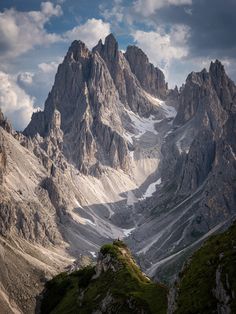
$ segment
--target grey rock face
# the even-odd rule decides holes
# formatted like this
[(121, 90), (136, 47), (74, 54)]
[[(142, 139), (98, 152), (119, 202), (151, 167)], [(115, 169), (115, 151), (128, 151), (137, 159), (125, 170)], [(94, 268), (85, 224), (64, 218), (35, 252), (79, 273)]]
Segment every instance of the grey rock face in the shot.
[(7, 131), (8, 133), (12, 133), (12, 127), (10, 123), (7, 119), (5, 119), (3, 114), (1, 110), (1, 107), (0, 110), (0, 127), (1, 127)]
[[(217, 300), (218, 301), (217, 306), (217, 313), (220, 314), (230, 314), (231, 312), (230, 304), (231, 298), (231, 297), (224, 287), (223, 283), (222, 282), (222, 271), (220, 266), (219, 265), (216, 271), (216, 287), (213, 291), (213, 294)], [(230, 287), (228, 285), (227, 287), (230, 291)]]
[[(42, 136), (51, 138), (61, 139), (57, 146), (65, 155), (70, 162), (74, 163), (81, 172), (86, 173), (97, 173), (99, 167), (98, 162), (103, 165), (108, 165), (114, 167), (127, 168), (128, 161), (127, 156), (127, 145), (123, 138), (118, 134), (121, 129), (121, 123), (118, 112), (120, 104), (119, 97), (109, 71), (104, 61), (97, 52), (91, 53), (81, 41), (74, 41), (71, 46), (63, 62), (59, 67), (54, 86), (46, 102), (44, 112), (35, 113), (32, 117), (32, 121), (23, 133), (34, 138), (37, 132)], [(61, 126), (59, 121), (53, 122), (56, 114), (61, 122)], [(109, 44), (108, 51), (113, 50), (112, 45)], [(111, 115), (112, 112), (117, 114)]]
[[(27, 136), (34, 138), (38, 132), (41, 137), (50, 139), (44, 142), (45, 149), (50, 158), (56, 161), (52, 148), (49, 147), (51, 142), (58, 148), (57, 155), (61, 151), (70, 163), (71, 162), (84, 174), (100, 175), (103, 167), (108, 166), (125, 170), (129, 169), (128, 144), (122, 135), (124, 131), (123, 118), (127, 109), (137, 113), (141, 116), (148, 116), (152, 114), (158, 114), (159, 110), (148, 97), (145, 91), (157, 96), (166, 94), (166, 87), (163, 73), (148, 62), (147, 56), (140, 53), (145, 74), (149, 79), (146, 87), (137, 76), (136, 70), (131, 71), (129, 63), (123, 54), (118, 49), (118, 43), (111, 33), (105, 40), (104, 45), (100, 40), (91, 53), (82, 41), (74, 41), (57, 72), (54, 85), (45, 103), (45, 111), (34, 113), (30, 123), (23, 133)], [(133, 65), (132, 52), (129, 50), (128, 55)], [(60, 115), (58, 122), (54, 122), (55, 115)], [(133, 50), (134, 59), (137, 51)]]
[[(227, 76), (222, 65), (217, 61), (211, 64), (209, 73), (205, 70), (198, 73), (191, 73), (187, 78), (186, 83), (180, 91), (178, 112), (173, 124), (173, 129), (168, 135), (162, 147), (162, 153), (164, 157), (161, 164), (161, 176), (163, 184), (152, 197), (143, 204), (145, 211), (145, 221), (130, 237), (129, 242), (137, 253), (144, 268), (148, 269), (148, 274), (164, 280), (170, 280), (173, 267), (181, 267), (184, 260), (207, 236), (225, 227), (234, 220), (236, 204), (235, 195), (236, 187), (235, 183), (236, 173), (235, 126), (234, 100), (236, 95), (233, 83)], [(148, 215), (147, 207), (151, 209)]]
[(128, 46), (126, 53), (125, 51), (125, 56), (129, 63), (131, 70), (135, 75), (144, 89), (151, 94), (161, 98), (165, 98), (167, 94), (167, 83), (165, 82), (165, 78), (163, 72), (158, 68), (153, 66), (149, 61), (147, 57), (143, 51), (139, 48), (135, 46)]

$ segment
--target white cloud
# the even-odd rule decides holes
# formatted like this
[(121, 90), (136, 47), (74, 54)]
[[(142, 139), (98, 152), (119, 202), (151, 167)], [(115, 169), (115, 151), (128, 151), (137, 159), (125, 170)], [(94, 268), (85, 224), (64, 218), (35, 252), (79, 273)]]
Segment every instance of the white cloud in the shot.
[(157, 10), (163, 7), (171, 5), (179, 6), (180, 5), (190, 5), (192, 4), (192, 0), (136, 0), (135, 2), (134, 0), (133, 6), (135, 11), (146, 17), (152, 15)]
[(17, 79), (18, 83), (22, 84), (23, 85), (30, 85), (34, 82), (33, 81), (34, 74), (30, 72), (25, 72), (23, 73), (19, 73), (19, 76), (18, 74)]
[(83, 24), (75, 27), (71, 30), (66, 32), (63, 36), (67, 41), (71, 41), (80, 39), (81, 41), (85, 42), (88, 47), (91, 48), (95, 45), (96, 45), (99, 39), (100, 39), (104, 40), (106, 36), (110, 33), (110, 24), (103, 21), (103, 20), (99, 19), (91, 18), (93, 19), (89, 19)]
[(58, 5), (58, 4), (54, 6), (53, 3), (52, 3), (48, 1), (49, 2), (42, 2), (41, 4), (41, 8), (42, 14), (46, 17), (50, 18), (52, 16), (61, 16), (63, 13), (60, 5)]
[(62, 60), (62, 58), (59, 58), (61, 59), (56, 62), (54, 61), (47, 63), (43, 62), (43, 63), (38, 64), (38, 68), (42, 71), (41, 72), (48, 74), (46, 73), (51, 74), (51, 73), (55, 74), (57, 70), (59, 64)]
[(61, 40), (60, 36), (54, 33), (49, 33), (44, 29), (45, 24), (49, 21), (51, 17), (58, 16), (62, 15), (62, 10), (60, 5), (54, 5), (50, 2), (41, 2), (41, 11), (33, 11), (23, 12), (17, 11), (13, 8), (5, 10), (0, 13), (0, 56), (4, 58), (10, 58), (15, 57), (30, 50), (36, 46), (41, 45), (50, 44)]
[(124, 12), (125, 8), (122, 6), (122, 2), (120, 1), (114, 1), (113, 7), (108, 9), (106, 8), (105, 8), (104, 4), (102, 4), (99, 6), (101, 14), (104, 18), (107, 21), (111, 21), (114, 25), (114, 23), (118, 23), (117, 24), (123, 21), (124, 17), (125, 15), (126, 17), (127, 12)]
[(17, 83), (27, 94), (33, 96), (34, 100), (34, 106), (37, 106), (43, 109), (45, 100), (46, 100), (48, 94), (52, 87), (59, 63), (61, 63), (63, 59), (62, 57), (55, 57), (54, 61), (49, 62), (45, 62), (38, 64), (36, 69), (33, 70), (33, 72), (20, 72), (15, 75)]
[(5, 73), (0, 71), (0, 106), (5, 116), (10, 120), (13, 125), (15, 129), (20, 130), (24, 129), (29, 122), (32, 114), (34, 110), (34, 99), (25, 93), (25, 91), (18, 85), (13, 77)]
[(183, 25), (174, 25), (167, 34), (163, 28), (159, 28), (155, 31), (151, 31), (147, 32), (139, 30), (132, 33), (134, 39), (137, 44), (143, 51), (147, 53), (150, 60), (153, 63), (164, 69), (165, 72), (168, 72), (169, 64), (174, 60), (181, 59), (188, 55), (188, 48), (187, 41), (189, 37), (189, 28)]

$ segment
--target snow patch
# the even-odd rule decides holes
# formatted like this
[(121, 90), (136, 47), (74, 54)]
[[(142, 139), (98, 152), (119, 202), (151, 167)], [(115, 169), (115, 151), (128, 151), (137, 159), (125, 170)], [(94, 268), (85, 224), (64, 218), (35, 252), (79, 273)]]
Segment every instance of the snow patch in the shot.
[(157, 181), (150, 184), (147, 189), (143, 196), (142, 195), (141, 199), (144, 199), (148, 197), (151, 197), (156, 190), (156, 185), (160, 185), (162, 181), (161, 182), (161, 178), (160, 177)]
[(96, 253), (94, 251), (90, 251), (90, 253), (95, 259), (96, 257)]
[(166, 105), (165, 101), (163, 101), (158, 98), (156, 98), (145, 92), (146, 96), (152, 104), (159, 107), (163, 110), (166, 117), (167, 118), (173, 118), (175, 117), (177, 113), (176, 109), (172, 106), (168, 105)]
[(231, 146), (229, 144), (229, 148), (232, 155), (235, 160), (236, 158), (236, 156)]
[(128, 229), (123, 229), (124, 237), (128, 237), (132, 232), (133, 231), (135, 230), (135, 227)]
[(144, 118), (139, 116), (133, 112), (129, 110), (125, 109), (128, 114), (136, 131), (139, 134), (132, 134), (127, 132), (125, 137), (132, 140), (132, 137), (138, 139), (144, 134), (147, 132), (150, 132), (157, 135), (158, 133), (155, 129), (155, 123), (160, 120), (158, 120), (152, 115), (148, 118)]

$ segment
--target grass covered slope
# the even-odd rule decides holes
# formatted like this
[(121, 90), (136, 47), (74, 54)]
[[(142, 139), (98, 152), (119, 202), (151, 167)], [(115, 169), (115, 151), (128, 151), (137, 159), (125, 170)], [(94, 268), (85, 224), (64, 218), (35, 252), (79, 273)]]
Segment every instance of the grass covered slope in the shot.
[(203, 314), (208, 313), (231, 313), (236, 313), (236, 222), (226, 232), (219, 234), (208, 239), (204, 245), (192, 256), (191, 260), (180, 275), (180, 281), (177, 302), (177, 307), (176, 314), (190, 314), (199, 313)]
[(143, 274), (133, 259), (129, 250), (123, 242), (114, 240), (113, 244), (104, 245), (101, 249), (96, 267), (87, 267), (70, 274), (62, 273), (47, 283), (45, 292), (41, 307), (41, 314), (61, 314), (78, 313), (82, 314), (101, 313), (144, 313), (153, 313), (158, 314), (167, 312), (167, 288), (162, 285), (153, 282)]

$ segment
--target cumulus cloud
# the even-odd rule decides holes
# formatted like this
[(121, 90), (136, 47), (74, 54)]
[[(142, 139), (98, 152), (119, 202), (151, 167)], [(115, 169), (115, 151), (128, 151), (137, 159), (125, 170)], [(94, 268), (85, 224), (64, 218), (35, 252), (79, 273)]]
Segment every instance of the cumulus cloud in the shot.
[(188, 54), (188, 47), (187, 43), (189, 36), (189, 28), (183, 25), (174, 25), (168, 33), (163, 29), (159, 27), (156, 31), (148, 31), (150, 32), (139, 30), (132, 33), (133, 37), (138, 46), (145, 52), (147, 53), (151, 62), (161, 67), (167, 72), (170, 64), (173, 60), (177, 60), (187, 56)]
[(24, 129), (29, 122), (32, 114), (34, 110), (34, 99), (28, 95), (26, 93), (23, 89), (19, 87), (19, 86), (13, 77), (5, 73), (0, 71), (0, 106), (4, 114), (12, 123), (15, 129), (20, 130)]
[(56, 62), (54, 61), (47, 63), (44, 62), (39, 64), (38, 67), (41, 71), (42, 72), (48, 74), (55, 74), (59, 64), (62, 60), (62, 58), (58, 58), (60, 59)]
[(17, 80), (19, 84), (26, 85), (30, 85), (34, 82), (33, 81), (34, 74), (30, 72), (25, 72), (23, 73), (19, 73), (18, 77), (17, 75)]
[(173, 6), (190, 5), (192, 4), (192, 0), (137, 0), (133, 2), (134, 9), (135, 11), (146, 17), (152, 15), (156, 11), (161, 8), (164, 7), (172, 5)]
[(48, 33), (45, 29), (45, 24), (54, 16), (58, 16), (62, 15), (62, 10), (60, 5), (54, 5), (50, 2), (41, 2), (41, 11), (35, 11), (21, 12), (14, 9), (13, 8), (5, 10), (0, 13), (0, 57), (8, 58), (15, 57), (30, 50), (38, 45), (50, 44), (61, 40), (60, 36), (54, 33)]
[(110, 24), (105, 22), (101, 19), (97, 19), (93, 18), (92, 19), (88, 19), (84, 24), (74, 27), (73, 29), (66, 32), (63, 36), (66, 40), (71, 41), (78, 39), (79, 39), (87, 44), (86, 45), (90, 48), (92, 48), (98, 41), (100, 39), (104, 40), (107, 35), (111, 32), (110, 29)]
[(39, 11), (17, 11), (15, 8), (7, 9), (0, 13), (0, 59), (5, 61), (18, 56), (29, 51), (38, 46), (48, 45), (59, 42), (68, 42), (76, 39), (80, 39), (86, 43), (91, 48), (100, 38), (104, 39), (106, 35), (110, 32), (110, 24), (105, 22), (102, 20), (93, 18), (89, 19), (83, 24), (77, 25), (70, 30), (60, 34), (46, 31), (45, 25), (50, 21), (52, 17), (60, 17), (63, 13), (60, 4), (54, 4), (49, 1), (41, 3), (41, 7)]

